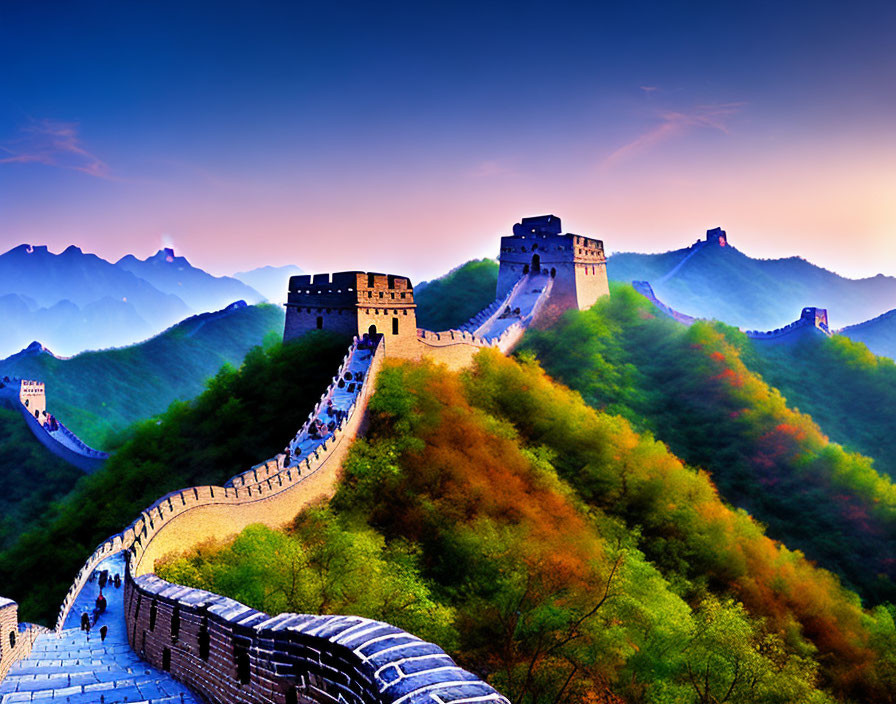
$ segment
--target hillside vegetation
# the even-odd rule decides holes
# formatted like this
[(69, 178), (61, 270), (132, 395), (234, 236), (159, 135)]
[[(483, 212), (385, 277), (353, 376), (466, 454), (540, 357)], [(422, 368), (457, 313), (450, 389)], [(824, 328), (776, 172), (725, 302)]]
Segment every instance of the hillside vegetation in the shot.
[(226, 365), (207, 383), (207, 389), (192, 402), (175, 402), (159, 417), (139, 422), (129, 430), (127, 439), (100, 471), (80, 479), (74, 489), (39, 520), (33, 521), (16, 541), (0, 553), (0, 579), (3, 595), (19, 602), (21, 619), (50, 624), (79, 566), (101, 541), (124, 528), (145, 508), (170, 491), (197, 485), (218, 484), (279, 452), (301, 426), (346, 351), (345, 343), (327, 334), (316, 333), (286, 345), (278, 343), (252, 349), (239, 369)]
[(161, 412), (174, 401), (191, 399), (202, 391), (208, 378), (212, 376), (225, 364), (239, 365), (248, 351), (270, 335), (282, 336), (284, 313), (278, 306), (265, 304), (192, 317), (142, 343), (123, 348), (83, 353), (68, 359), (60, 359), (48, 354), (19, 354), (0, 362), (0, 374), (40, 380), (46, 382), (48, 408), (88, 444), (98, 449), (111, 449), (122, 440), (116, 436), (131, 424)]
[(446, 330), (456, 328), (494, 301), (497, 284), (498, 264), (492, 259), (471, 260), (440, 278), (418, 285), (415, 289), (414, 295), (417, 306), (417, 327), (435, 331)]
[(638, 433), (626, 419), (588, 407), (579, 396), (552, 382), (528, 355), (517, 361), (486, 349), (468, 373), (457, 374), (426, 364), (392, 364), (381, 373), (370, 406), (372, 423), (365, 439), (355, 442), (338, 493), (331, 503), (304, 511), (286, 534), (251, 526), (233, 543), (212, 543), (167, 559), (159, 574), (175, 581), (224, 593), (268, 612), (354, 613), (387, 620), (443, 645), (462, 665), (482, 675), (515, 702), (614, 702), (609, 690), (631, 702), (828, 702), (835, 698), (892, 702), (894, 632), (893, 614), (882, 606), (870, 614), (831, 574), (769, 539), (749, 516), (724, 504), (707, 474), (687, 467), (649, 434)]
[(0, 496), (0, 549), (5, 547), (22, 532), (23, 526), (39, 520), (51, 503), (71, 489), (83, 472), (53, 455), (34, 439), (19, 412), (0, 407), (0, 476), (4, 489)]
[(589, 405), (625, 416), (640, 428), (651, 431), (687, 463), (708, 470), (727, 501), (745, 509), (768, 526), (768, 533), (842, 576), (850, 586), (871, 602), (896, 601), (896, 489), (887, 477), (876, 472), (870, 459), (830, 442), (810, 417), (789, 407), (783, 395), (746, 366), (740, 354), (743, 334), (719, 324), (699, 323), (687, 328), (659, 315), (648, 301), (628, 287), (614, 286), (613, 298), (600, 301), (590, 311), (571, 311), (551, 330), (531, 332), (524, 341), (525, 348), (537, 354), (550, 374), (582, 393)]
[(764, 345), (733, 335), (746, 365), (783, 393), (790, 406), (809, 414), (832, 440), (872, 458), (876, 470), (896, 479), (896, 445), (893, 441), (893, 411), (896, 407), (896, 362), (888, 358), (875, 356), (864, 345), (839, 335), (830, 338), (818, 337), (806, 340), (796, 345)]

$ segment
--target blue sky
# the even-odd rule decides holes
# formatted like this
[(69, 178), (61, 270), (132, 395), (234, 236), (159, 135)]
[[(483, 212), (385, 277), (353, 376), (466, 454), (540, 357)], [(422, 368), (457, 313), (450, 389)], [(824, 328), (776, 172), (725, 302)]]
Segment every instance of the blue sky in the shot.
[(896, 55), (891, 46), (895, 3), (580, 3), (373, 4), (91, 2), (7, 2), (0, 5), (0, 249), (28, 241), (60, 249), (71, 242), (114, 260), (128, 251), (143, 257), (170, 243), (200, 265), (221, 273), (263, 264), (296, 263), (310, 270), (369, 268), (429, 277), (474, 256), (495, 256), (498, 236), (522, 216), (554, 211), (569, 229), (603, 238), (610, 250), (663, 250), (688, 244), (710, 226), (723, 225), (735, 245), (757, 256), (802, 255), (850, 275), (896, 272), (896, 138)]

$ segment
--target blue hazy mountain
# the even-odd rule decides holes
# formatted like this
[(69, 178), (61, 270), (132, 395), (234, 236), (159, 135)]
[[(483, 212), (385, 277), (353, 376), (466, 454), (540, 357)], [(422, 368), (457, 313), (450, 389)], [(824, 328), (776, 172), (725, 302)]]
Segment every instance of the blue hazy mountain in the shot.
[(896, 306), (896, 278), (880, 275), (871, 278), (849, 279), (797, 257), (765, 260), (752, 258), (735, 248), (724, 238), (724, 244), (718, 240), (699, 241), (690, 247), (659, 254), (617, 253), (608, 258), (608, 274), (611, 279), (626, 282), (645, 280), (651, 283), (659, 299), (678, 310), (698, 317), (713, 318), (746, 329), (774, 329), (792, 322), (804, 306), (828, 308), (831, 327), (836, 328), (868, 320)]
[(889, 357), (896, 360), (896, 308), (870, 320), (844, 328), (839, 332), (854, 341), (863, 343), (876, 355)]
[(98, 348), (128, 344), (164, 329), (193, 312), (179, 297), (160, 290), (144, 279), (95, 255), (82, 252), (78, 247), (70, 246), (59, 254), (50, 253), (46, 247), (23, 244), (0, 256), (0, 355), (6, 355), (21, 349), (33, 340), (39, 339), (59, 354), (70, 355), (87, 348)]
[(295, 265), (275, 266), (264, 266), (248, 271), (236, 273), (232, 276), (259, 292), (270, 302), (280, 304), (286, 301), (289, 277), (303, 273), (302, 269)]
[(175, 255), (173, 249), (165, 248), (144, 260), (137, 259), (134, 255), (127, 255), (118, 261), (115, 266), (142, 278), (159, 290), (176, 296), (185, 302), (194, 313), (217, 310), (226, 306), (236, 300), (244, 300), (251, 304), (263, 301), (264, 297), (255, 289), (232, 277), (216, 277), (199, 268), (193, 267), (185, 257)]

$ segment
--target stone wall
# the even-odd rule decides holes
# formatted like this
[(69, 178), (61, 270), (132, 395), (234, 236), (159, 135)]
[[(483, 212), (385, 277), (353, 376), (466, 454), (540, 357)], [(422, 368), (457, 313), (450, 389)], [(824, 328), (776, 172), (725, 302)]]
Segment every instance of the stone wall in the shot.
[[(818, 308), (809, 307), (802, 309), (801, 318), (784, 327), (769, 331), (757, 331), (751, 330), (745, 331), (746, 336), (755, 341), (783, 344), (792, 344), (808, 337), (813, 337), (817, 335), (831, 336), (827, 323), (827, 310)], [(657, 299), (650, 284), (645, 281), (635, 281), (631, 283), (635, 289), (654, 304), (657, 309), (667, 316), (685, 325), (691, 325), (699, 319), (679, 312)]]
[(286, 613), (273, 617), (209, 592), (172, 585), (151, 574), (134, 579), (128, 569), (124, 588), (129, 641), (134, 651), (151, 664), (187, 684), (214, 703), (290, 704), (298, 702), (324, 704), (375, 702), (389, 703), (440, 704), (472, 700), (508, 704), (506, 699), (474, 675), (459, 668), (443, 650), (393, 626), (354, 616), (312, 616)]
[[(384, 347), (378, 346), (356, 401), (348, 415), (320, 447), (297, 466), (286, 466), (285, 455), (281, 454), (231, 479), (226, 486), (209, 486), (193, 487), (169, 493), (144, 510), (139, 517), (120, 533), (104, 541), (85, 562), (63, 602), (56, 624), (57, 632), (63, 629), (74, 601), (97, 565), (112, 554), (128, 550), (132, 553), (131, 567), (137, 575), (152, 572), (156, 559), (174, 550), (184, 550), (203, 540), (231, 536), (250, 524), (260, 522), (277, 528), (290, 520), (306, 505), (320, 497), (332, 495), (338, 480), (338, 472), (352, 442), (363, 426), (367, 403), (385, 355)], [(335, 387), (336, 377), (321, 399), (321, 404)]]
[(566, 310), (572, 308), (582, 310), (589, 308), (601, 297), (609, 294), (604, 247), (601, 240), (573, 234), (561, 234), (561, 220), (555, 216), (542, 216), (537, 218), (525, 218), (514, 226), (512, 236), (501, 238), (499, 275), (496, 296), (502, 299), (520, 278), (531, 272), (543, 271), (549, 273), (554, 280), (552, 296), (543, 312), (543, 323), (550, 323)]
[(322, 329), (332, 331), (349, 339), (371, 333), (380, 334), (392, 342), (393, 347), (412, 346), (416, 333), (416, 320), (413, 290), (409, 279), (400, 276), (356, 271), (327, 274), (293, 276), (290, 280), (283, 340), (295, 339), (313, 330)]
[(2, 681), (14, 663), (27, 657), (31, 652), (34, 639), (38, 634), (47, 630), (28, 624), (20, 624), (18, 620), (17, 605), (14, 601), (0, 597), (0, 681)]

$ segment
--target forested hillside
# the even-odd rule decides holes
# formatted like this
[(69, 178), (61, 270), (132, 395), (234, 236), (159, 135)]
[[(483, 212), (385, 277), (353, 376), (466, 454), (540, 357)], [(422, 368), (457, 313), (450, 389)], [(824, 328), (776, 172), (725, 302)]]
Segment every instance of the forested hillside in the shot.
[(537, 355), (552, 376), (579, 391), (591, 406), (628, 417), (639, 428), (651, 431), (687, 463), (708, 470), (725, 499), (747, 511), (768, 526), (769, 534), (837, 573), (872, 603), (896, 600), (896, 489), (887, 477), (874, 471), (871, 460), (829, 441), (812, 418), (789, 407), (783, 395), (746, 366), (739, 352), (743, 334), (725, 326), (700, 322), (688, 328), (659, 315), (651, 304), (628, 287), (616, 286), (610, 299), (601, 300), (591, 311), (571, 311), (553, 328), (528, 334), (524, 348)]
[(765, 381), (781, 391), (791, 406), (811, 415), (813, 419), (832, 440), (872, 458), (876, 470), (896, 479), (896, 445), (893, 441), (893, 424), (892, 413), (896, 408), (896, 362), (888, 358), (875, 356), (863, 344), (839, 335), (829, 338), (818, 336), (794, 345), (767, 345), (751, 342), (735, 332), (732, 337), (741, 350), (741, 354), (748, 367), (762, 376)]
[(55, 456), (35, 440), (19, 412), (0, 406), (0, 476), (4, 489), (0, 496), (0, 549), (4, 549), (22, 530), (24, 525), (37, 521), (52, 503), (71, 489), (83, 472)]
[(239, 370), (226, 364), (206, 385), (206, 390), (193, 401), (175, 402), (161, 416), (140, 422), (128, 431), (127, 440), (98, 472), (81, 478), (73, 490), (38, 519), (26, 525), (27, 532), (0, 553), (0, 583), (4, 596), (18, 600), (22, 619), (50, 624), (75, 574), (95, 546), (133, 521), (142, 510), (170, 491), (195, 485), (218, 484), (279, 452), (301, 426), (346, 351), (345, 343), (320, 332), (289, 344), (274, 343), (251, 350)]
[(579, 396), (552, 382), (527, 354), (519, 362), (487, 349), (468, 373), (454, 374), (430, 365), (394, 364), (381, 373), (371, 404), (371, 426), (365, 439), (355, 443), (335, 500), (303, 512), (285, 535), (258, 526), (247, 529), (234, 543), (212, 543), (167, 560), (159, 574), (180, 583), (213, 589), (270, 612), (354, 613), (389, 620), (445, 647), (464, 666), (484, 676), (512, 700), (523, 702), (612, 702), (610, 691), (630, 702), (827, 702), (837, 698), (892, 702), (894, 632), (893, 614), (882, 606), (871, 613), (829, 573), (765, 536), (761, 524), (723, 503), (708, 474), (687, 467), (649, 434), (637, 432), (625, 418), (588, 407)]
[(419, 284), (415, 289), (414, 295), (417, 306), (417, 326), (429, 330), (438, 331), (456, 328), (494, 301), (497, 286), (498, 264), (490, 259), (470, 261), (437, 279)]
[(263, 304), (195, 316), (187, 319), (145, 342), (122, 348), (83, 353), (68, 359), (61, 359), (45, 353), (18, 354), (0, 362), (0, 374), (40, 380), (46, 383), (48, 408), (88, 444), (99, 449), (111, 449), (122, 440), (114, 437), (131, 424), (161, 412), (176, 400), (188, 400), (202, 391), (207, 380), (225, 364), (239, 365), (248, 351), (270, 335), (282, 336), (284, 313), (278, 306)]

